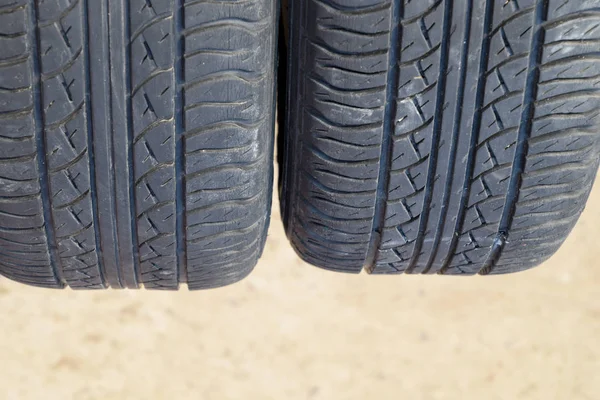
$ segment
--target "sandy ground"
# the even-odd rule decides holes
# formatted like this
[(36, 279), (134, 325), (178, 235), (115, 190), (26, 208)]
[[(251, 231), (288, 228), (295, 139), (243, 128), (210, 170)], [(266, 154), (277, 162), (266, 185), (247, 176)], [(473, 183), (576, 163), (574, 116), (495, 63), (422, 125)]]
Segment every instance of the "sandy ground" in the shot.
[(223, 289), (204, 292), (163, 293), (144, 291), (73, 292), (39, 290), (0, 279), (0, 399), (221, 399), (329, 399), (486, 399), (597, 400), (600, 394), (600, 330), (600, 184), (597, 184), (585, 214), (566, 244), (552, 260), (536, 270), (509, 276), (480, 278), (347, 276), (324, 271), (302, 264), (288, 246), (276, 211), (265, 255), (253, 274), (242, 283)]

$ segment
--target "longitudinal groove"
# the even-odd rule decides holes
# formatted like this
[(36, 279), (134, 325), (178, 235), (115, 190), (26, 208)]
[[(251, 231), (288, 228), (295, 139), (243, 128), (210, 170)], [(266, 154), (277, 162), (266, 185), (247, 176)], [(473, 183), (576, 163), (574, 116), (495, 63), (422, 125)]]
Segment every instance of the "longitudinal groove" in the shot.
[(184, 176), (185, 174), (185, 126), (183, 105), (184, 67), (185, 46), (183, 34), (184, 28), (184, 10), (182, 0), (173, 0), (174, 47), (173, 47), (175, 100), (174, 105), (175, 129), (175, 156), (176, 216), (177, 270), (179, 282), (187, 282), (187, 270), (186, 201), (186, 193)]
[(472, 24), (473, 0), (469, 0), (466, 6), (465, 19), (465, 33), (462, 43), (460, 67), (459, 89), (457, 93), (454, 119), (451, 140), (450, 153), (447, 170), (448, 171), (443, 195), (440, 215), (435, 232), (434, 242), (429, 259), (423, 273), (428, 273), (431, 269), (436, 256), (443, 232), (447, 217), (453, 181), (453, 173), (456, 163), (458, 143), (462, 116), (465, 88), (468, 66), (468, 59), (470, 48), (470, 39)]
[(440, 269), (441, 275), (445, 272), (456, 250), (464, 222), (465, 216), (467, 209), (466, 205), (471, 191), (471, 181), (475, 164), (475, 156), (479, 139), (478, 133), (481, 128), (481, 123), (483, 112), (483, 102), (485, 95), (486, 83), (486, 71), (488, 70), (492, 23), (494, 16), (494, 2), (487, 1), (485, 8), (485, 15), (483, 23), (483, 31), (481, 47), (481, 54), (479, 60), (479, 68), (476, 93), (475, 94), (475, 109), (471, 126), (471, 140), (469, 148), (469, 153), (467, 157), (467, 164), (463, 186), (462, 194), (456, 218), (456, 223), (447, 254)]
[(49, 177), (48, 173), (46, 156), (45, 123), (42, 107), (42, 90), (40, 56), (40, 41), (38, 23), (38, 6), (36, 0), (30, 0), (28, 7), (29, 9), (29, 16), (33, 27), (29, 33), (29, 39), (32, 75), (31, 73), (32, 81), (33, 112), (35, 128), (35, 138), (37, 146), (37, 161), (38, 169), (44, 220), (44, 228), (52, 270), (57, 281), (62, 287), (66, 284), (60, 263), (60, 259), (57, 253), (57, 245), (56, 236), (54, 230), (54, 223), (51, 210)]
[(87, 94), (85, 104), (85, 114), (87, 134), (87, 148), (90, 178), (90, 195), (92, 206), (92, 215), (94, 230), (95, 244), (95, 248), (98, 255), (97, 259), (98, 263), (100, 280), (103, 286), (107, 286), (104, 269), (100, 246), (99, 215), (97, 192), (96, 172), (95, 167), (93, 136), (93, 127), (92, 123), (93, 115), (93, 109), (91, 105), (91, 99), (89, 95), (92, 89), (90, 61), (90, 49), (89, 42), (90, 38), (89, 25), (89, 7), (88, 0), (83, 0), (82, 18), (84, 26), (83, 29), (83, 39), (86, 50), (84, 53), (84, 64), (85, 90)]
[[(107, 43), (109, 54), (107, 59), (108, 65), (108, 94), (110, 122), (107, 127), (108, 129), (105, 133), (108, 138), (108, 160), (110, 166), (114, 168), (116, 151), (115, 144), (114, 99), (115, 95), (112, 51), (113, 31), (116, 27), (112, 23), (110, 16), (111, 0), (106, 0), (107, 37)], [(112, 210), (111, 216), (112, 224), (112, 235), (114, 250), (114, 263), (113, 268), (114, 274), (112, 286), (115, 288), (122, 288), (125, 286), (121, 276), (120, 259), (121, 261), (120, 253), (118, 225), (118, 201), (117, 174), (114, 170), (110, 179), (110, 195)]]
[(437, 92), (431, 147), (427, 177), (427, 181), (418, 233), (413, 252), (408, 266), (406, 270), (407, 273), (412, 273), (420, 256), (429, 215), (433, 192), (433, 186), (436, 173), (437, 157), (439, 149), (439, 144), (443, 123), (443, 113), (445, 101), (445, 93), (447, 77), (447, 69), (450, 46), (453, 4), (453, 0), (445, 0), (444, 5), (443, 29), (442, 39)]
[(95, 38), (102, 37), (108, 30), (108, 20), (107, 16), (108, 0), (88, 1), (87, 8), (87, 20), (90, 40), (88, 46), (88, 54), (90, 65), (89, 77), (90, 81), (90, 91), (87, 96), (92, 105), (94, 111), (90, 115), (93, 144), (94, 170), (96, 186), (96, 194), (98, 214), (105, 217), (98, 219), (98, 229), (100, 236), (100, 246), (102, 250), (98, 256), (102, 269), (102, 273), (106, 285), (112, 287), (118, 287), (119, 283), (115, 278), (115, 266), (117, 259), (115, 248), (114, 220), (112, 216), (115, 212), (111, 198), (112, 188), (112, 179), (109, 166), (111, 162), (111, 137), (106, 133), (110, 131), (111, 109), (110, 111), (111, 102), (109, 89), (110, 75), (109, 45), (107, 40), (99, 40)]
[(548, 11), (548, 0), (538, 0), (534, 12), (533, 21), (536, 31), (532, 34), (527, 76), (525, 90), (523, 98), (523, 106), (518, 131), (516, 149), (506, 199), (497, 234), (490, 252), (482, 267), (480, 273), (485, 275), (491, 273), (500, 257), (505, 244), (508, 238), (508, 234), (512, 224), (516, 206), (518, 200), (522, 174), (524, 170), (528, 151), (528, 140), (531, 135), (540, 74), (540, 66), (542, 60), (545, 30), (543, 23), (546, 19)]
[(138, 287), (142, 283), (139, 252), (139, 243), (136, 220), (137, 214), (136, 210), (135, 187), (134, 154), (133, 144), (134, 138), (133, 115), (132, 92), (132, 78), (131, 73), (132, 67), (131, 56), (131, 27), (130, 23), (131, 17), (131, 5), (129, 0), (122, 0), (122, 8), (124, 12), (123, 22), (124, 42), (126, 50), (124, 56), (125, 86), (125, 93), (124, 91), (127, 117), (125, 121), (126, 125), (128, 180), (129, 210), (131, 223), (130, 225), (132, 245), (133, 271), (133, 287)]
[[(111, 267), (112, 273), (108, 274), (111, 286), (117, 288), (123, 287), (119, 270), (119, 242), (117, 228), (117, 216), (116, 181), (116, 171), (113, 172), (108, 180), (108, 195), (110, 200), (106, 202), (110, 209), (111, 231), (110, 235), (112, 238), (112, 245), (114, 253), (114, 258), (110, 261), (112, 265)], [(113, 99), (112, 58), (110, 57), (111, 41), (111, 35), (109, 34), (104, 47), (107, 49), (107, 69), (106, 73), (108, 81), (108, 85), (105, 84), (104, 93), (107, 102), (108, 110), (106, 117), (109, 121), (106, 121), (105, 132), (107, 145), (106, 154), (106, 161), (110, 167), (114, 162), (114, 142), (112, 133)], [(105, 7), (102, 14), (102, 18), (106, 21), (105, 25), (108, 33), (111, 31), (111, 24), (108, 15), (110, 8), (110, 0), (103, 1)]]
[(389, 51), (388, 52), (388, 73), (386, 91), (386, 103), (385, 107), (380, 160), (379, 161), (379, 171), (377, 185), (377, 196), (375, 204), (373, 225), (365, 262), (363, 268), (370, 269), (376, 264), (377, 251), (381, 243), (382, 232), (384, 225), (392, 159), (392, 140), (396, 116), (399, 79), (399, 57), (401, 46), (402, 25), (401, 27), (403, 0), (393, 0), (391, 4), (392, 10)]
[(118, 173), (114, 173), (113, 193), (115, 213), (114, 228), (116, 232), (115, 243), (117, 259), (115, 267), (119, 282), (121, 287), (134, 288), (138, 287), (135, 249), (137, 249), (132, 220), (135, 214), (131, 204), (133, 200), (131, 186), (133, 181), (132, 160), (132, 148), (133, 134), (131, 130), (130, 97), (131, 89), (130, 44), (130, 17), (129, 2), (122, 0), (109, 0), (110, 9), (108, 38), (110, 51), (111, 107), (112, 114), (110, 135), (111, 139), (112, 156), (111, 165)]
[(445, 272), (453, 257), (458, 245), (459, 237), (463, 227), (466, 210), (466, 205), (469, 198), (471, 187), (471, 180), (473, 175), (477, 145), (479, 141), (479, 137), (478, 133), (481, 127), (486, 85), (486, 71), (488, 70), (490, 46), (491, 42), (491, 32), (493, 20), (493, 2), (486, 2), (481, 49), (479, 64), (478, 78), (475, 99), (475, 109), (472, 121), (472, 125), (469, 150), (465, 175), (464, 183), (454, 230), (448, 252), (440, 269), (441, 275)]

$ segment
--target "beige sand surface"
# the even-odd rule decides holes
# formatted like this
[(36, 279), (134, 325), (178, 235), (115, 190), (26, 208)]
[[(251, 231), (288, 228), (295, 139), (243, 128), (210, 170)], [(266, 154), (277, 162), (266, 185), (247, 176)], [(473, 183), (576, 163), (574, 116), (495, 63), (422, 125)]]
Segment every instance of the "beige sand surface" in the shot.
[(516, 275), (482, 278), (345, 276), (316, 269), (300, 262), (286, 243), (279, 216), (275, 213), (266, 253), (254, 273), (242, 283), (223, 289), (204, 292), (161, 293), (144, 291), (114, 291), (87, 293), (39, 290), (0, 279), (0, 399), (105, 399), (238, 399), (242, 400), (353, 399), (565, 400), (600, 399), (600, 187), (598, 183), (581, 222), (558, 254), (541, 268)]

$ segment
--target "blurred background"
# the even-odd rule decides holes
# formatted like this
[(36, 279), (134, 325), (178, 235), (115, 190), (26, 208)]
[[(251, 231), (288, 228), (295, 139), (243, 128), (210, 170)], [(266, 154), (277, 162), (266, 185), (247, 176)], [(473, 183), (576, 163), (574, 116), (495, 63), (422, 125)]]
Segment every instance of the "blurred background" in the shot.
[(0, 399), (221, 399), (329, 399), (479, 399), (599, 400), (600, 396), (600, 220), (600, 181), (577, 227), (557, 255), (540, 268), (515, 275), (467, 278), (428, 276), (375, 277), (366, 275), (348, 276), (320, 270), (300, 262), (286, 242), (276, 200), (266, 252), (253, 274), (243, 282), (223, 289), (200, 292), (105, 291), (99, 292), (50, 291), (27, 287), (0, 278)]

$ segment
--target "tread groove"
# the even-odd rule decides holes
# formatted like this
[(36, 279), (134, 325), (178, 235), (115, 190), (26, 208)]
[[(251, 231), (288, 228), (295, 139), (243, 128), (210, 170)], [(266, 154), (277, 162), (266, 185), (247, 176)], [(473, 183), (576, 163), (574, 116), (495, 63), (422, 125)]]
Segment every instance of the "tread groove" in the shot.
[(185, 171), (185, 142), (184, 109), (182, 89), (184, 84), (183, 69), (183, 58), (185, 53), (183, 33), (185, 29), (184, 22), (184, 17), (183, 0), (173, 0), (173, 26), (175, 42), (173, 47), (174, 73), (173, 81), (176, 92), (175, 96), (174, 111), (175, 127), (174, 125), (175, 145), (175, 196), (176, 224), (176, 250), (177, 274), (179, 282), (188, 282), (187, 259), (187, 236), (186, 238), (187, 226), (186, 218), (185, 181), (184, 177)]
[(482, 50), (480, 55), (478, 77), (475, 99), (475, 111), (472, 120), (471, 138), (469, 152), (467, 158), (467, 164), (463, 186), (462, 196), (461, 196), (454, 230), (448, 252), (440, 268), (440, 273), (443, 274), (447, 269), (458, 246), (460, 233), (462, 230), (467, 209), (466, 205), (469, 198), (471, 187), (470, 183), (473, 175), (476, 151), (479, 138), (478, 133), (482, 123), (482, 117), (486, 84), (486, 79), (485, 74), (488, 68), (490, 47), (491, 43), (491, 29), (494, 15), (492, 2), (487, 2), (485, 12), (481, 48)]
[(516, 148), (507, 195), (498, 230), (493, 246), (479, 273), (485, 275), (492, 273), (501, 255), (508, 237), (514, 216), (519, 195), (521, 180), (527, 158), (528, 146), (528, 140), (531, 135), (539, 80), (541, 75), (540, 68), (543, 52), (543, 47), (546, 29), (543, 25), (547, 18), (548, 8), (548, 0), (537, 0), (533, 18), (534, 22), (537, 26), (537, 30), (532, 34), (531, 43), (531, 49), (528, 64), (528, 69), (523, 100), (523, 105), (521, 117), (519, 124)]
[(448, 63), (452, 28), (453, 0), (444, 0), (444, 5), (443, 28), (439, 73), (438, 77), (436, 103), (434, 117), (434, 123), (432, 137), (426, 188), (424, 196), (422, 211), (419, 223), (419, 229), (417, 239), (415, 242), (414, 249), (406, 270), (407, 273), (412, 273), (421, 254), (422, 245), (425, 238), (428, 219), (433, 192), (433, 185), (435, 178), (438, 152), (442, 128), (442, 122), (446, 93), (446, 81), (447, 76), (446, 72)]
[(373, 225), (365, 262), (363, 268), (369, 270), (373, 268), (376, 262), (377, 250), (381, 244), (382, 231), (385, 223), (386, 205), (388, 194), (390, 178), (390, 173), (392, 166), (394, 123), (396, 119), (396, 105), (399, 86), (399, 60), (402, 32), (401, 20), (403, 16), (403, 5), (402, 0), (393, 0), (391, 4), (392, 12), (388, 61), (389, 67), (386, 90), (386, 99), (384, 115), (383, 135), (380, 155), (376, 202), (375, 203)]
[(44, 227), (52, 271), (57, 282), (60, 286), (64, 286), (66, 283), (60, 263), (60, 258), (57, 251), (57, 241), (54, 229), (54, 221), (52, 216), (50, 196), (50, 186), (47, 166), (46, 154), (45, 121), (43, 113), (41, 98), (42, 94), (40, 47), (40, 35), (38, 23), (38, 16), (39, 12), (36, 0), (30, 0), (28, 5), (30, 18), (34, 26), (29, 35), (30, 37), (29, 43), (31, 51), (32, 77), (33, 96), (35, 104), (33, 108), (35, 123), (35, 133), (37, 145), (37, 160), (40, 179), (41, 195), (44, 219)]
[(462, 42), (460, 68), (461, 72), (459, 80), (459, 88), (456, 99), (456, 104), (451, 138), (449, 162), (447, 169), (448, 172), (443, 193), (441, 210), (434, 236), (434, 241), (430, 256), (424, 269), (423, 274), (429, 273), (433, 265), (440, 243), (446, 221), (450, 199), (450, 194), (453, 182), (453, 173), (456, 162), (458, 142), (461, 122), (465, 88), (468, 66), (468, 58), (470, 46), (470, 38), (472, 26), (472, 19), (473, 1), (469, 0), (466, 5), (465, 22), (465, 30), (464, 37)]
[[(94, 230), (95, 246), (97, 257), (100, 281), (104, 287), (108, 286), (106, 280), (102, 257), (100, 256), (101, 252), (100, 247), (99, 214), (95, 165), (94, 152), (88, 150), (93, 148), (93, 132), (92, 121), (93, 110), (90, 103), (90, 99), (88, 97), (85, 107), (85, 113), (87, 133), (88, 165), (89, 170), (90, 186), (89, 194), (91, 199), (92, 207), (92, 214)], [(90, 0), (83, 0), (83, 22), (85, 26), (83, 31), (84, 39), (84, 43), (88, 44), (87, 51), (84, 52), (84, 63), (85, 89), (87, 93), (91, 93), (92, 88), (89, 46), (89, 40), (90, 35), (88, 22), (90, 9), (88, 3)], [(77, 197), (72, 204), (79, 199)]]
[[(121, 6), (124, 13), (123, 22), (123, 31), (125, 38), (126, 50), (123, 58), (125, 75), (125, 84), (124, 101), (126, 109), (126, 120), (125, 124), (126, 130), (126, 153), (128, 169), (128, 174), (127, 178), (129, 202), (129, 210), (132, 247), (134, 249), (140, 249), (139, 243), (136, 219), (137, 214), (136, 208), (134, 159), (134, 153), (133, 144), (134, 140), (133, 111), (133, 104), (132, 100), (133, 92), (132, 78), (131, 74), (132, 66), (131, 41), (133, 41), (130, 22), (131, 18), (131, 5), (129, 0), (121, 0)], [(138, 288), (142, 282), (141, 277), (141, 273), (139, 252), (132, 251), (133, 263), (132, 283), (133, 287)]]

